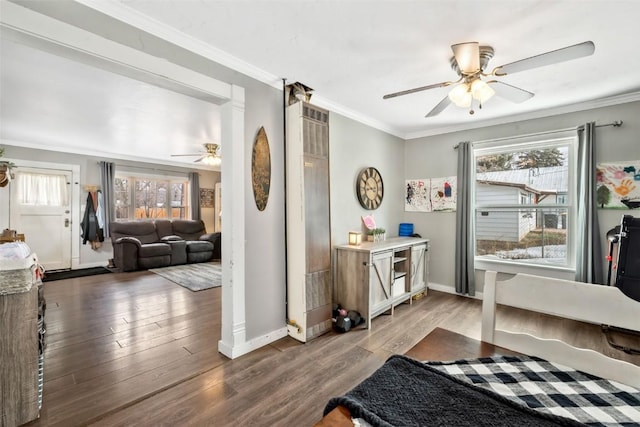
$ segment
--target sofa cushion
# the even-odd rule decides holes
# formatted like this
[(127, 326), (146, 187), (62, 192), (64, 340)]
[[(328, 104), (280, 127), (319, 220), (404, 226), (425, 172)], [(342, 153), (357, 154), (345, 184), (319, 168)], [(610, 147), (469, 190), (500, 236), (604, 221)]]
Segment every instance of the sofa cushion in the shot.
[(157, 234), (161, 239), (166, 236), (174, 235), (173, 231), (172, 230), (172, 221), (167, 219), (158, 219), (154, 221), (154, 222)]
[(208, 252), (212, 253), (208, 256), (211, 256), (213, 252), (214, 246), (211, 242), (207, 241), (193, 240), (195, 241), (187, 241), (187, 253), (204, 252)]
[(188, 263), (194, 263), (207, 262), (211, 260), (211, 252), (205, 252), (207, 251), (203, 252), (189, 252), (187, 255)]
[(171, 256), (171, 246), (166, 243), (152, 243), (148, 244), (145, 244), (139, 247), (138, 258), (154, 257), (161, 256)]
[(149, 269), (170, 266), (170, 259), (171, 259), (170, 255), (163, 255), (165, 256), (144, 257), (138, 259), (138, 267), (141, 269)]
[(136, 237), (143, 244), (154, 243), (159, 241), (159, 237), (156, 231), (156, 228), (153, 222), (141, 221), (131, 221), (127, 222), (114, 222), (110, 223), (110, 232), (112, 241), (116, 241), (119, 237)]
[(198, 240), (202, 235), (206, 233), (206, 229), (203, 220), (174, 220), (171, 222), (172, 228), (172, 234), (179, 236), (186, 240)]

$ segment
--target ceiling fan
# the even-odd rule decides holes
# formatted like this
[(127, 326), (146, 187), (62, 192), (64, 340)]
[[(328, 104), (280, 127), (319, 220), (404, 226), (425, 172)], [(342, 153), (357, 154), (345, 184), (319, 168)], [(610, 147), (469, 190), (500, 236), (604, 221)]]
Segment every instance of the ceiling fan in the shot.
[(473, 104), (475, 100), (481, 109), (483, 104), (495, 94), (516, 103), (524, 102), (534, 96), (534, 93), (522, 89), (494, 79), (484, 82), (482, 78), (502, 77), (518, 72), (588, 56), (594, 54), (595, 46), (592, 40), (551, 51), (496, 67), (489, 73), (484, 73), (489, 61), (493, 57), (494, 49), (490, 46), (480, 46), (478, 42), (470, 42), (451, 45), (454, 56), (450, 59), (451, 67), (459, 76), (458, 80), (429, 85), (384, 95), (382, 99), (387, 99), (431, 89), (455, 85), (448, 95), (433, 108), (425, 117), (432, 117), (437, 115), (452, 103), (460, 107), (469, 108), (469, 113), (474, 115)]
[(177, 154), (171, 155), (172, 157), (191, 156), (201, 156), (193, 162), (201, 162), (208, 165), (220, 165), (221, 161), (220, 146), (219, 144), (211, 143), (205, 143), (203, 145), (205, 149), (205, 153), (189, 154)]

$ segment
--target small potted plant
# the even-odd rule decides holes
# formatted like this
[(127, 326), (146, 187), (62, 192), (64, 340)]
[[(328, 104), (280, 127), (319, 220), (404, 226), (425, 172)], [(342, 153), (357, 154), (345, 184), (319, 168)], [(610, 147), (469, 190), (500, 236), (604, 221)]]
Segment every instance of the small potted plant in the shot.
[[(0, 161), (0, 187), (4, 187), (14, 178), (14, 174), (11, 173), (12, 168), (14, 168), (15, 164), (11, 162), (7, 161)], [(3, 157), (4, 153), (4, 148), (0, 148), (0, 157)]]
[(376, 242), (380, 242), (385, 240), (386, 232), (384, 228), (378, 228), (375, 228), (368, 231), (368, 241)]

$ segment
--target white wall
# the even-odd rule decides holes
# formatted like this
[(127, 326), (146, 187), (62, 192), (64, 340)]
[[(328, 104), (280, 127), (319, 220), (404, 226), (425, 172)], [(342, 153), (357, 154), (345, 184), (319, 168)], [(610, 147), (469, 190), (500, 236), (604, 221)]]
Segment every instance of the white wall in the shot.
[[(457, 174), (457, 152), (453, 147), (461, 141), (474, 141), (513, 136), (573, 127), (592, 121), (601, 124), (610, 123), (616, 120), (621, 120), (625, 123), (619, 128), (610, 127), (598, 128), (596, 132), (596, 157), (598, 162), (609, 162), (640, 159), (640, 146), (638, 136), (640, 132), (640, 102), (634, 102), (619, 105), (519, 122), (409, 140), (405, 144), (405, 179), (449, 176)], [(413, 222), (415, 230), (423, 236), (431, 239), (430, 282), (454, 289), (455, 213), (406, 213), (404, 215), (404, 222)], [(598, 211), (602, 241), (602, 255), (609, 253), (605, 233), (619, 223), (623, 213), (640, 217), (640, 212), (634, 211), (602, 210)], [(477, 273), (477, 291), (482, 291), (482, 274)]]

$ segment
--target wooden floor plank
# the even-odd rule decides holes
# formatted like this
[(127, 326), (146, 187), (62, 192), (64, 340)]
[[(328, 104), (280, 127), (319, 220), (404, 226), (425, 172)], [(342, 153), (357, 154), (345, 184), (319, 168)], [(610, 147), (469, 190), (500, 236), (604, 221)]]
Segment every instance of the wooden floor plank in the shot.
[[(441, 327), (478, 340), (480, 332), (481, 301), (430, 290), (425, 298), (396, 307), (394, 316), (382, 315), (373, 319), (371, 329), (356, 328), (346, 333), (330, 332), (305, 344), (287, 337), (231, 361), (216, 351), (220, 333), (221, 288), (192, 292), (148, 271), (102, 275), (46, 283), (48, 347), (45, 353), (45, 393), (40, 419), (29, 424), (35, 426), (75, 426), (95, 424), (101, 426), (162, 425), (226, 426), (237, 425), (312, 425), (319, 419), (328, 400), (349, 390), (377, 369), (392, 354), (403, 353), (420, 343), (424, 336)], [(515, 309), (498, 307), (498, 326), (550, 337), (560, 335), (566, 339), (640, 365), (640, 356), (628, 355), (609, 347), (598, 326), (528, 314)], [(446, 355), (448, 346), (441, 342), (437, 354)]]

